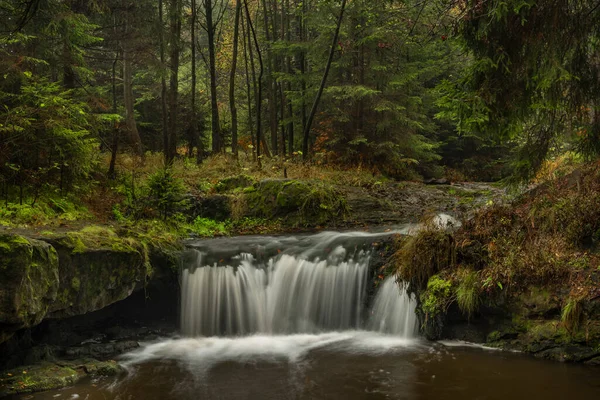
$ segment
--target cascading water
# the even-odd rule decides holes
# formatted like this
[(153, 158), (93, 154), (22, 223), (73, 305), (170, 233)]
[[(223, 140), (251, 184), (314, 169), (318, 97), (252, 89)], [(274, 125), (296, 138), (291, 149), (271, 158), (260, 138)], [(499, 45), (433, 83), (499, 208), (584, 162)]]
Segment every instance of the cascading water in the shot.
[(368, 303), (369, 268), (370, 256), (369, 245), (381, 235), (352, 233), (346, 234), (328, 232), (302, 238), (267, 238), (260, 245), (247, 238), (245, 244), (215, 241), (204, 244), (202, 248), (191, 250), (182, 275), (181, 328), (184, 334), (190, 336), (226, 336), (256, 334), (286, 334), (365, 329), (409, 337), (414, 336), (416, 324), (414, 303), (392, 276), (381, 282), (370, 307)]

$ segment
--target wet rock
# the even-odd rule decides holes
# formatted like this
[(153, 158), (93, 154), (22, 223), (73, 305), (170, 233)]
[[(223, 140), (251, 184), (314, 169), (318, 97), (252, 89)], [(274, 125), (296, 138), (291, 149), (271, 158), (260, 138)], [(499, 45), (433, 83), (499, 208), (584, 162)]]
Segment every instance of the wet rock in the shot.
[(581, 346), (574, 344), (568, 345), (557, 346), (538, 352), (534, 354), (536, 357), (541, 358), (564, 362), (580, 362), (591, 359), (600, 354), (597, 350), (587, 346)]
[(73, 358), (90, 357), (102, 359), (110, 358), (136, 348), (140, 346), (137, 341), (129, 340), (127, 341), (108, 343), (91, 343), (81, 346), (71, 347), (65, 350), (66, 357)]
[(85, 375), (82, 371), (78, 371), (70, 366), (62, 366), (52, 363), (45, 363), (30, 367), (24, 367), (2, 372), (0, 380), (0, 397), (17, 394), (43, 391), (53, 389), (61, 388), (75, 383)]
[(0, 343), (6, 340), (17, 330), (37, 325), (41, 322), (48, 312), (56, 298), (59, 287), (59, 265), (57, 253), (53, 247), (46, 243), (35, 239), (28, 239), (20, 235), (8, 234), (1, 234), (0, 242)]
[(600, 366), (600, 356), (598, 356), (586, 361), (585, 364), (590, 365), (596, 366)]
[(448, 179), (444, 178), (441, 178), (437, 179), (434, 178), (426, 180), (425, 179), (424, 183), (430, 185), (450, 185), (451, 183)]
[(89, 376), (97, 378), (102, 377), (111, 377), (119, 375), (123, 371), (123, 367), (113, 360), (103, 361), (88, 358), (72, 361), (68, 361), (46, 362), (30, 366), (24, 366), (14, 369), (8, 371), (0, 372), (0, 397), (18, 394), (30, 393), (62, 388), (76, 383), (85, 377)]
[(224, 221), (231, 218), (231, 200), (230, 196), (224, 195), (209, 195), (211, 196), (204, 197), (197, 200), (192, 211), (192, 217), (194, 218), (198, 217), (207, 218), (219, 221)]
[(118, 375), (124, 371), (123, 367), (114, 360), (104, 361), (100, 361), (91, 359), (78, 362), (74, 362), (73, 364), (78, 365), (78, 368), (82, 368), (85, 373), (93, 377), (112, 377)]

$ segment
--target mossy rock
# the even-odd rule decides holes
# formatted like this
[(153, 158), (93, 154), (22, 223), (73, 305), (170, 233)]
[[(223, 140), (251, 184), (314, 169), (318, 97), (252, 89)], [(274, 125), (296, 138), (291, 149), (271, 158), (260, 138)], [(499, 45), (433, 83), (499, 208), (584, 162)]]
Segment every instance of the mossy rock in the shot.
[[(117, 301), (125, 299), (136, 289), (143, 287), (152, 272), (152, 268), (148, 268), (149, 261), (147, 252), (141, 243), (124, 239), (115, 239), (105, 242), (96, 243), (77, 236), (67, 236), (48, 240), (56, 249), (59, 255), (59, 267), (60, 283), (56, 299), (49, 308), (49, 316), (56, 318), (62, 318), (82, 314), (103, 308)], [(85, 243), (84, 249), (79, 243)], [(73, 237), (81, 240), (73, 241)]]
[(234, 176), (228, 177), (219, 181), (214, 188), (216, 192), (221, 193), (227, 192), (236, 189), (241, 188), (239, 189), (245, 188), (251, 186), (257, 182), (253, 177), (243, 174)]
[(72, 361), (51, 363), (45, 362), (36, 365), (28, 366), (24, 366), (11, 370), (0, 372), (0, 397), (12, 395), (37, 392), (58, 389), (75, 384), (84, 377), (89, 376), (96, 378), (105, 377), (113, 377), (118, 375), (124, 371), (123, 367), (113, 360), (105, 361), (100, 361), (91, 358)]
[(256, 184), (249, 190), (244, 190), (243, 195), (244, 210), (242, 213), (242, 217), (253, 217), (274, 219), (282, 218), (287, 226), (316, 226), (328, 223), (333, 223), (337, 220), (342, 220), (348, 212), (346, 201), (340, 193), (332, 187), (319, 182), (315, 182), (291, 180), (265, 180)]
[(37, 325), (46, 315), (52, 302), (56, 299), (59, 286), (58, 256), (54, 248), (45, 242), (11, 234), (1, 234), (0, 239), (0, 327), (0, 342), (4, 341), (16, 330)]
[(231, 195), (226, 195), (219, 194), (215, 195), (211, 195), (198, 200), (192, 212), (192, 219), (199, 217), (212, 219), (218, 221), (224, 221), (230, 218), (232, 213), (231, 200)]
[(62, 388), (74, 384), (85, 375), (82, 371), (78, 371), (70, 366), (62, 366), (51, 363), (45, 363), (31, 367), (24, 367), (0, 373), (0, 397), (18, 394), (29, 393)]
[(81, 364), (81, 366), (85, 372), (89, 375), (93, 377), (111, 377), (116, 376), (123, 372), (124, 368), (119, 364), (115, 361), (111, 360), (107, 361), (100, 361), (92, 359), (88, 360), (84, 360)]
[(561, 309), (560, 304), (557, 297), (552, 295), (547, 288), (532, 286), (523, 291), (516, 301), (519, 308), (519, 313), (525, 317), (530, 318), (556, 318), (560, 317)]
[(419, 305), (417, 309), (417, 314), (421, 323), (421, 330), (428, 340), (437, 340), (442, 338), (442, 334), (446, 320), (446, 312), (453, 299), (453, 287), (452, 282), (438, 275), (434, 275), (428, 280), (426, 289), (420, 292)]

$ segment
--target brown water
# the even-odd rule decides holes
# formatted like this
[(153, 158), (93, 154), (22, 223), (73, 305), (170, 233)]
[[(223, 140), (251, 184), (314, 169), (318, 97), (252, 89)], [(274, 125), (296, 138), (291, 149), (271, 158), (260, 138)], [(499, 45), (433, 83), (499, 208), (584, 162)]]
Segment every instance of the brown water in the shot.
[(452, 344), (428, 343), (369, 332), (343, 332), (315, 335), (255, 336), (237, 338), (173, 339), (146, 345), (141, 350), (127, 355), (121, 360), (129, 372), (121, 378), (82, 383), (62, 390), (18, 397), (24, 399), (81, 399), (91, 400), (118, 399), (123, 400), (148, 399), (341, 399), (345, 400), (372, 399), (529, 399), (600, 399), (600, 369), (584, 366), (543, 361), (519, 354)]

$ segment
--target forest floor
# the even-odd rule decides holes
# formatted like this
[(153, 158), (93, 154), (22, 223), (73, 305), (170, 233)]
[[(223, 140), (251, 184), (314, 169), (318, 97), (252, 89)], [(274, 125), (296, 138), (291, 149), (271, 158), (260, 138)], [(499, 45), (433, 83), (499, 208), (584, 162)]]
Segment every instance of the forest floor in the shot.
[[(208, 202), (208, 207), (212, 207), (211, 201), (226, 196), (230, 199), (241, 197), (248, 186), (263, 181), (294, 181), (312, 183), (333, 189), (336, 197), (342, 198), (347, 207), (344, 215), (330, 218), (324, 223), (286, 225), (284, 214), (271, 218), (268, 214), (261, 218), (238, 218), (234, 215), (219, 216), (207, 229), (191, 232), (176, 221), (165, 222), (154, 216), (156, 224), (164, 225), (181, 236), (191, 233), (200, 236), (271, 233), (329, 229), (378, 229), (417, 222), (429, 214), (446, 213), (460, 220), (466, 219), (476, 208), (504, 202), (508, 197), (500, 185), (486, 183), (437, 181), (430, 185), (415, 181), (394, 181), (371, 169), (357, 167), (351, 168), (303, 163), (299, 160), (282, 162), (275, 159), (263, 160), (262, 168), (242, 154), (238, 160), (223, 156), (208, 158), (200, 166), (185, 158), (177, 159), (171, 169), (173, 177), (181, 182), (186, 196), (194, 202)], [(148, 153), (143, 160), (123, 154), (118, 159), (116, 180), (109, 180), (99, 173), (89, 188), (78, 194), (68, 194), (61, 199), (40, 197), (34, 206), (13, 204), (0, 211), (0, 230), (36, 237), (60, 234), (80, 230), (93, 224), (117, 230), (122, 227), (147, 229), (148, 222), (127, 215), (128, 210), (136, 200), (148, 195), (148, 181), (162, 168), (162, 155)], [(108, 162), (107, 155), (100, 155), (100, 170), (105, 170)], [(198, 216), (191, 213), (191, 221)]]

